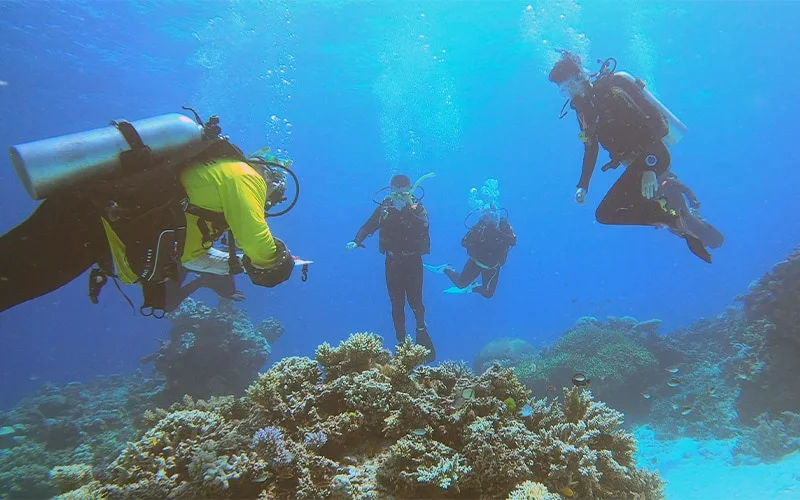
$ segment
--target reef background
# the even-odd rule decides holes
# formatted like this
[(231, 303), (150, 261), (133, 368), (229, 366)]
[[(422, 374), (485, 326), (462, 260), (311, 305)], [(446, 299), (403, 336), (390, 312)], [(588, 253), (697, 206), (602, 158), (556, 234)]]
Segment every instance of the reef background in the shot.
[[(376, 239), (367, 240), (368, 250), (346, 254), (343, 247), (374, 208), (368, 198), (398, 171), (417, 177), (434, 170), (438, 176), (424, 183), (433, 232), (432, 263), (462, 264), (461, 237), (471, 189), (495, 177), (520, 241), (511, 254), (494, 300), (441, 294), (447, 284), (428, 274), (425, 286), (430, 328), (441, 360), (472, 360), (489, 343), (502, 337), (522, 338), (537, 354), (541, 345), (555, 345), (566, 331), (615, 332), (619, 354), (635, 325), (658, 318), (659, 355), (674, 352), (682, 373), (696, 374), (668, 397), (654, 390), (648, 407), (640, 393), (663, 381), (666, 358), (641, 356), (615, 379), (598, 364), (580, 368), (593, 375), (597, 398), (626, 413), (629, 425), (652, 420), (660, 427), (638, 432), (647, 466), (670, 470), (715, 459), (766, 484), (792, 484), (794, 477), (776, 479), (753, 461), (775, 461), (793, 449), (794, 417), (782, 415), (797, 392), (785, 371), (791, 350), (747, 343), (778, 331), (740, 328), (766, 301), (744, 302), (741, 310), (725, 313), (735, 295), (748, 293), (750, 282), (790, 254), (800, 239), (800, 228), (790, 217), (800, 211), (793, 133), (800, 102), (786, 98), (786, 83), (797, 79), (800, 6), (794, 3), (710, 3), (541, 1), (529, 2), (365, 2), (286, 0), (179, 3), (104, 2), (94, 0), (63, 3), (0, 2), (0, 142), (7, 145), (103, 126), (111, 119), (136, 119), (196, 106), (203, 116), (219, 114), (225, 131), (248, 152), (267, 145), (292, 157), (304, 186), (297, 209), (270, 224), (298, 255), (314, 260), (308, 284), (296, 279), (272, 291), (238, 280), (248, 300), (241, 305), (253, 330), (272, 317), (285, 332), (279, 338), (245, 341), (244, 373), (251, 374), (289, 356), (312, 356), (323, 341), (335, 345), (362, 330), (391, 338), (391, 323)], [(141, 437), (121, 433), (107, 436), (168, 389), (158, 361), (193, 343), (192, 336), (180, 331), (180, 342), (167, 344), (173, 324), (135, 316), (112, 286), (106, 288), (97, 307), (88, 303), (84, 276), (60, 290), (0, 315), (0, 406), (14, 412), (32, 406), (31, 398), (49, 398), (45, 410), (3, 420), (5, 441), (28, 435), (13, 424), (33, 425), (40, 446), (81, 447), (82, 432), (113, 447)], [(556, 56), (554, 46), (578, 51), (593, 70), (596, 58), (617, 57), (621, 68), (637, 75), (689, 126), (689, 134), (673, 151), (674, 169), (701, 197), (704, 215), (728, 237), (711, 267), (697, 260), (669, 233), (640, 228), (612, 228), (593, 223), (592, 211), (619, 172), (596, 173), (587, 207), (571, 202), (582, 154), (574, 119), (556, 120), (562, 100), (545, 75)], [(1, 231), (20, 223), (36, 205), (23, 190), (7, 158), (0, 159)], [(183, 389), (204, 398), (209, 388), (236, 390), (249, 385), (239, 371)], [(33, 477), (48, 477), (52, 466), (92, 462), (93, 453), (48, 458)], [(665, 449), (662, 440), (684, 432), (723, 443)], [(713, 391), (729, 406), (695, 404), (714, 376), (728, 384)], [(746, 444), (749, 431), (773, 435), (770, 454)], [(130, 392), (138, 394), (123, 417), (108, 409), (124, 407)], [(217, 299), (204, 291), (195, 297), (216, 311)], [(679, 409), (691, 405), (690, 419), (676, 419), (673, 398)], [(720, 480), (717, 471), (704, 471), (701, 486)], [(723, 373), (698, 369), (727, 359)], [(96, 401), (97, 407), (70, 404), (59, 398)], [(680, 349), (709, 343), (694, 353)], [(543, 386), (533, 378), (534, 393)]]

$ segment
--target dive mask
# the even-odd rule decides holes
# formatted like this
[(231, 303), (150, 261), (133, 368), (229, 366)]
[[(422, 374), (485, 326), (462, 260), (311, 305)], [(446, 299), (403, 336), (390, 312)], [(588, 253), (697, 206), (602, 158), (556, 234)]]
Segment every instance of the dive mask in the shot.
[(572, 99), (577, 96), (583, 95), (586, 91), (586, 80), (579, 77), (572, 77), (559, 84), (559, 91), (562, 96), (567, 99)]

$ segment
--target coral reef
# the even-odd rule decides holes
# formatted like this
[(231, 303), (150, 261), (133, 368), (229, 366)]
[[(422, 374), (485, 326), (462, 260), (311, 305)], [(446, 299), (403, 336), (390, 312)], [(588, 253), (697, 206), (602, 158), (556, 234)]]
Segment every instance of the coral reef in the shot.
[(436, 367), (420, 366), (427, 351), (406, 338), (393, 357), (375, 334), (357, 333), (335, 347), (325, 343), (317, 349), (316, 360), (289, 357), (277, 363), (250, 386), (245, 397), (220, 400), (215, 404), (187, 399), (166, 410), (148, 413), (148, 421), (158, 420), (134, 442), (130, 443), (97, 482), (84, 486), (104, 498), (383, 498), (506, 497), (517, 484), (534, 481), (544, 486), (525, 484), (516, 491), (536, 491), (543, 499), (550, 492), (570, 488), (577, 498), (618, 498), (636, 495), (650, 499), (661, 498), (661, 482), (655, 474), (636, 469), (633, 459), (635, 444), (631, 435), (621, 429), (622, 414), (592, 399), (591, 392), (575, 388), (564, 391), (563, 400), (532, 400), (533, 413), (525, 417), (509, 409), (509, 400), (521, 407), (529, 401), (529, 392), (510, 370), (494, 365), (478, 376), (461, 364), (445, 363)]
[(172, 323), (168, 341), (163, 341), (156, 353), (144, 358), (143, 363), (152, 362), (155, 371), (165, 377), (165, 386), (160, 398), (161, 404), (169, 404), (187, 394), (197, 398), (207, 398), (215, 395), (242, 394), (266, 361), (271, 351), (270, 344), (284, 332), (282, 327), (273, 317), (256, 326), (252, 324), (246, 312), (236, 308), (232, 302), (215, 309), (188, 297), (177, 310), (168, 315)]
[(734, 451), (735, 455), (746, 455), (757, 457), (766, 462), (776, 462), (780, 460), (786, 455), (800, 450), (800, 415), (790, 412), (783, 412), (779, 419), (772, 420), (767, 413), (762, 414), (756, 419), (757, 425), (752, 428), (745, 429), (738, 441)]
[(503, 367), (519, 366), (520, 362), (537, 355), (537, 349), (531, 344), (521, 339), (513, 338), (498, 338), (485, 345), (473, 360), (473, 367), (476, 372), (481, 373), (490, 367), (493, 363), (497, 363)]
[(756, 418), (762, 411), (777, 414), (784, 411), (800, 413), (800, 400), (797, 396), (796, 384), (787, 383), (796, 377), (796, 364), (800, 354), (800, 263), (800, 248), (793, 251), (786, 260), (780, 262), (761, 278), (750, 285), (749, 293), (736, 298), (742, 303), (747, 320), (752, 323), (765, 322), (772, 325), (769, 331), (764, 331), (761, 338), (747, 344), (751, 349), (750, 358), (757, 362), (747, 382), (742, 384), (742, 392), (737, 407), (742, 418), (748, 420)]
[(549, 492), (545, 486), (540, 483), (530, 481), (526, 481), (515, 488), (508, 497), (507, 500), (560, 500), (561, 496)]
[(653, 320), (641, 322), (629, 317), (618, 318), (609, 316), (604, 322), (590, 316), (578, 319), (574, 326), (552, 344), (534, 355), (522, 356), (509, 365), (513, 367), (518, 377), (538, 396), (546, 396), (548, 387), (570, 386), (573, 373), (583, 373), (590, 379), (593, 394), (634, 418), (644, 418), (647, 414), (648, 406), (640, 395), (648, 386), (661, 381), (664, 377), (662, 357), (666, 355), (661, 338), (656, 333), (661, 321)]
[(47, 383), (35, 394), (22, 400), (14, 410), (0, 414), (0, 425), (7, 437), (0, 453), (0, 498), (49, 498), (59, 493), (75, 489), (90, 481), (96, 471), (102, 471), (119, 453), (127, 441), (135, 439), (137, 432), (135, 428), (148, 407), (154, 407), (153, 397), (158, 391), (159, 383), (138, 373), (131, 377), (114, 376), (99, 378), (89, 384), (70, 383), (60, 387)]

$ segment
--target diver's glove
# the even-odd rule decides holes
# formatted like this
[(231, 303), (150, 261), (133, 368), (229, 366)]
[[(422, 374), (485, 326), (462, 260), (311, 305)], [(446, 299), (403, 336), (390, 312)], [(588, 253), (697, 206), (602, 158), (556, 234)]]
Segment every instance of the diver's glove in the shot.
[(351, 241), (346, 244), (346, 250), (352, 250), (359, 247), (363, 248), (367, 248), (362, 243), (358, 243), (354, 241)]
[(578, 188), (575, 195), (575, 199), (578, 204), (584, 204), (587, 192), (586, 188), (582, 188)]
[(657, 177), (655, 171), (650, 170), (646, 170), (642, 173), (641, 188), (642, 196), (649, 200), (653, 198), (658, 187)]
[(259, 268), (254, 266), (250, 258), (246, 255), (242, 258), (242, 263), (252, 283), (257, 286), (274, 287), (289, 279), (295, 266), (293, 257), (283, 242), (279, 239), (274, 239), (279, 256), (279, 260), (273, 265), (267, 268)]

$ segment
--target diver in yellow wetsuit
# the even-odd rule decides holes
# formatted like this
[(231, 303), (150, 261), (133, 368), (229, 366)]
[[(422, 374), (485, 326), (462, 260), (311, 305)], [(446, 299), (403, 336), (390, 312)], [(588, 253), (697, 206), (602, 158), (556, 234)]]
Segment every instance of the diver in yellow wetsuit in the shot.
[[(180, 182), (186, 193), (190, 205), (209, 212), (208, 218), (200, 217), (189, 210), (186, 214), (186, 234), (181, 263), (187, 270), (218, 275), (230, 275), (228, 254), (210, 246), (209, 243), (221, 237), (224, 229), (215, 224), (213, 213), (222, 215), (244, 253), (244, 261), (249, 262), (253, 269), (261, 271), (280, 269), (287, 274), (293, 267), (293, 261), (285, 246), (273, 237), (264, 217), (264, 209), (267, 199), (267, 186), (263, 172), (257, 171), (258, 167), (235, 159), (223, 158), (198, 162), (186, 168), (180, 175)], [(125, 284), (137, 283), (139, 277), (131, 268), (125, 256), (125, 247), (104, 217), (103, 224), (110, 246), (117, 274)]]
[[(0, 238), (0, 311), (60, 288), (95, 265), (90, 274), (90, 296), (96, 304), (99, 290), (111, 275), (126, 284), (141, 283), (145, 298), (141, 312), (158, 316), (178, 306), (185, 297), (200, 286), (211, 288), (223, 297), (238, 298), (232, 275), (244, 271), (255, 285), (272, 287), (288, 280), (294, 267), (293, 257), (283, 242), (272, 235), (265, 218), (265, 210), (283, 200), (281, 180), (268, 165), (245, 159), (239, 149), (220, 139), (188, 161), (172, 175), (156, 168), (143, 169), (132, 174), (57, 192), (47, 197), (27, 220)], [(201, 273), (202, 281), (180, 288), (187, 271)], [(214, 248), (211, 244), (228, 232), (229, 253)], [(234, 242), (239, 245), (244, 254), (240, 265)]]

